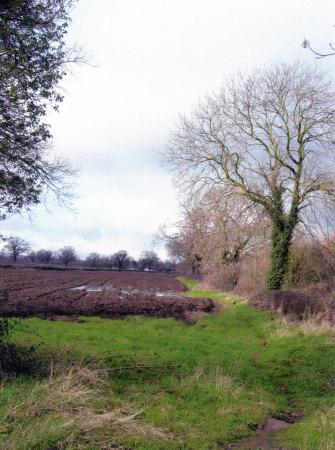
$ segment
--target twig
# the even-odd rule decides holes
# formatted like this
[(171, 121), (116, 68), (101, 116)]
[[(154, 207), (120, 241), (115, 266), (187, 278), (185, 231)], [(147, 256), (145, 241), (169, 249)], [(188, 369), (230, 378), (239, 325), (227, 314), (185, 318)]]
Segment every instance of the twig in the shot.
[(131, 370), (135, 370), (137, 369), (142, 370), (160, 368), (164, 368), (168, 369), (169, 368), (173, 368), (180, 367), (180, 363), (179, 365), (140, 365), (124, 366), (112, 368), (103, 369), (107, 371), (112, 371)]

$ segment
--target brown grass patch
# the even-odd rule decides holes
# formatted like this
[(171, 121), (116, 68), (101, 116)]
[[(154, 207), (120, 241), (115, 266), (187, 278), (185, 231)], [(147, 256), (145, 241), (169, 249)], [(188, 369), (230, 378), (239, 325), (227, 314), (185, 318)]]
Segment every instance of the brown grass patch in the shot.
[[(110, 400), (106, 402), (105, 398), (111, 393), (111, 384), (107, 378), (108, 369), (80, 366), (69, 367), (66, 372), (60, 373), (62, 365), (57, 362), (52, 366), (49, 378), (36, 383), (24, 401), (13, 403), (8, 406), (3, 422), (3, 444), (0, 444), (0, 449), (16, 449), (18, 440), (26, 442), (28, 446), (34, 446), (43, 436), (47, 436), (50, 432), (58, 434), (57, 448), (69, 448), (68, 446), (73, 444), (73, 448), (77, 448), (77, 433), (86, 442), (94, 441), (101, 429), (106, 440), (104, 444), (109, 445), (111, 436), (118, 436), (123, 433), (128, 435), (145, 436), (163, 440), (173, 439), (173, 435), (168, 431), (145, 424), (138, 420), (143, 411), (135, 411), (128, 405), (117, 406)], [(118, 448), (116, 447), (102, 446), (101, 448)]]

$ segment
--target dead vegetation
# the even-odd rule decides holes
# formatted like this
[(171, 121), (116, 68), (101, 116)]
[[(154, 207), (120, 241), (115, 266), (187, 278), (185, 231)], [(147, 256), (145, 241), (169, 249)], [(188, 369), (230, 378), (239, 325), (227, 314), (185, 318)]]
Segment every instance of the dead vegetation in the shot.
[(307, 318), (313, 317), (315, 321), (317, 317), (326, 321), (331, 322), (333, 321), (331, 304), (325, 301), (321, 302), (316, 298), (308, 295), (301, 291), (289, 290), (281, 290), (279, 291), (275, 291), (265, 292), (254, 297), (251, 297), (250, 302), (251, 304), (260, 308), (268, 310), (274, 313), (279, 313), (285, 316), (290, 320), (295, 321), (301, 321)]
[(248, 299), (251, 305), (282, 315), (289, 321), (301, 322), (302, 326), (309, 329), (316, 328), (332, 328), (335, 324), (335, 265), (334, 240), (324, 242), (316, 241), (304, 236), (297, 236), (291, 248), (289, 267), (284, 286), (281, 290), (267, 291), (265, 282), (270, 263), (270, 255), (269, 248), (264, 247), (248, 255), (244, 256), (233, 270), (238, 274), (235, 285), (230, 282), (232, 268), (217, 266), (215, 270), (204, 273), (204, 282), (209, 288), (214, 287), (230, 292), (234, 295), (241, 295)]
[[(48, 427), (48, 435), (52, 431), (55, 436), (60, 435), (55, 448), (59, 449), (68, 448), (88, 448), (84, 446), (80, 447), (79, 441), (85, 442), (85, 445), (94, 444), (96, 439), (99, 439), (99, 431), (103, 430), (104, 435), (110, 437), (104, 440), (104, 445), (111, 445), (114, 437), (124, 434), (136, 436), (144, 436), (164, 440), (174, 439), (169, 431), (147, 425), (140, 420), (144, 410), (136, 411), (129, 405), (107, 402), (106, 397), (112, 393), (113, 385), (108, 379), (108, 369), (98, 368), (86, 363), (67, 366), (56, 358), (51, 364), (49, 377), (35, 384), (23, 402), (12, 402), (8, 407), (3, 420), (4, 425), (0, 430), (4, 439), (0, 446), (1, 450), (16, 450), (17, 441), (11, 434), (11, 429), (20, 430), (21, 440), (32, 447), (39, 441)], [(101, 447), (100, 448), (119, 448), (117, 447)], [(82, 436), (78, 440), (78, 433)]]

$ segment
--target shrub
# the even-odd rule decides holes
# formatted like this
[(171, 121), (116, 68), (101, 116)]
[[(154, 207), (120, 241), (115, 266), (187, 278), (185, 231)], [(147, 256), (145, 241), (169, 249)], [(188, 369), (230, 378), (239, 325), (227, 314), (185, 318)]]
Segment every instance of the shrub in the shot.
[(254, 296), (250, 299), (250, 303), (253, 305), (272, 312), (278, 312), (293, 320), (302, 320), (312, 316), (317, 316), (321, 319), (333, 323), (334, 321), (333, 313), (334, 303), (333, 299), (329, 297), (315, 295), (311, 295), (307, 292), (295, 290), (279, 290), (277, 291), (268, 291)]
[(16, 375), (22, 373), (30, 374), (38, 371), (43, 367), (40, 361), (35, 355), (35, 347), (25, 348), (21, 348), (12, 343), (6, 342), (0, 342), (0, 379), (8, 378)]
[[(18, 320), (10, 318), (0, 318), (0, 380), (21, 373), (33, 373), (42, 367), (41, 363), (35, 355), (35, 350), (33, 347), (27, 348), (23, 348), (19, 347), (14, 344), (9, 342), (10, 335)], [(0, 293), (0, 302), (5, 302), (8, 298), (8, 291), (4, 291)]]

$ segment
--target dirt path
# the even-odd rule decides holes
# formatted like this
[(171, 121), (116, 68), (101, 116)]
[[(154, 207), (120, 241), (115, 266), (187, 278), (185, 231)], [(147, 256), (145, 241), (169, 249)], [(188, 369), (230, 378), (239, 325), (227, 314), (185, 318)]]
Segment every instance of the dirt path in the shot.
[(239, 443), (235, 444), (229, 444), (225, 448), (225, 450), (289, 450), (279, 446), (276, 437), (276, 433), (288, 427), (302, 418), (302, 413), (289, 413), (281, 418), (277, 418), (270, 416), (265, 421), (262, 426), (258, 427), (255, 435), (243, 440)]

